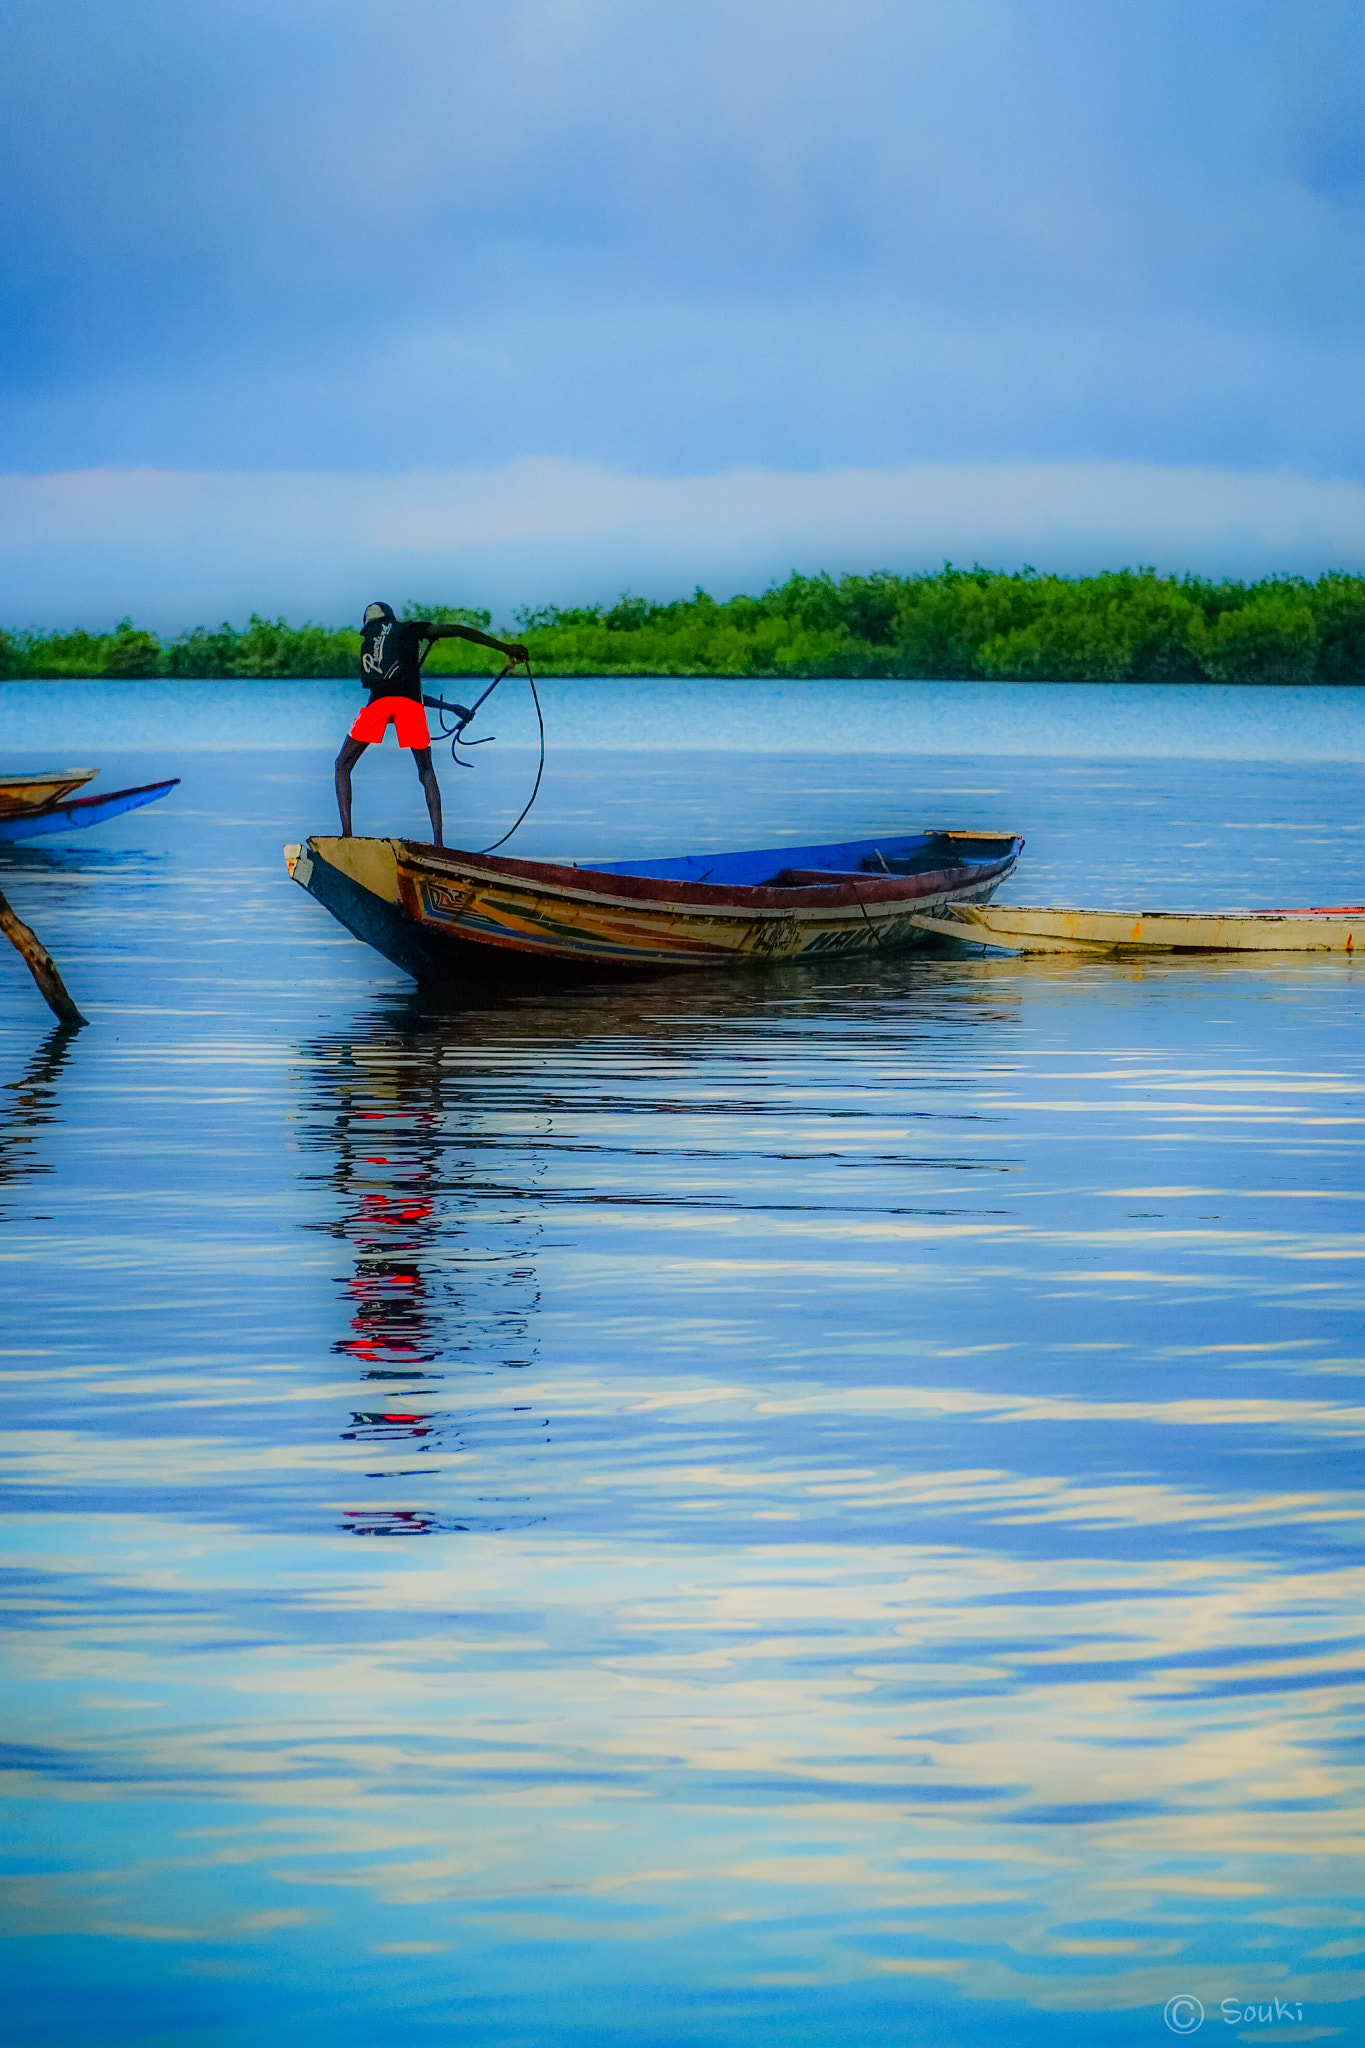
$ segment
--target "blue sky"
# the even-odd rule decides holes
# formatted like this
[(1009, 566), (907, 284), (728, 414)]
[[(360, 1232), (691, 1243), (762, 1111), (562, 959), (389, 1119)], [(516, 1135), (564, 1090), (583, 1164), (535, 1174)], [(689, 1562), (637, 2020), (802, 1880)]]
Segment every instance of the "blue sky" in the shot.
[[(1365, 561), (1365, 494), (1345, 527), (1238, 521), (1238, 477), (1284, 475), (1286, 491), (1364, 484), (1365, 14), (1336, 0), (1102, 4), (1069, 0), (551, 0), (184, 4), (48, 0), (9, 16), (0, 102), (6, 256), (0, 322), (0, 615), (53, 623), (115, 596), (173, 629), (186, 605), (348, 613), (352, 579), (441, 573), (505, 600), (609, 596), (641, 576), (687, 589), (699, 547), (716, 588), (802, 567), (933, 566), (933, 502), (882, 537), (831, 485), (828, 524), (783, 521), (793, 490), (835, 473), (1069, 475), (1090, 464), (1113, 480), (1112, 517), (1030, 517), (1027, 491), (1000, 517), (987, 490), (975, 523), (982, 545), (1061, 567), (1094, 567), (1086, 548), (1233, 573)], [(703, 548), (713, 518), (636, 547), (629, 526), (535, 533), (534, 507), (498, 537), (387, 547), (360, 511), (384, 480), (441, 475), (463, 505), (478, 478), (505, 505), (507, 473), (546, 461), (623, 479), (667, 480), (768, 476), (768, 513), (746, 486), (747, 529)], [(83, 475), (82, 516), (31, 529), (33, 479)], [(1222, 475), (1227, 505), (1195, 532), (1180, 511), (1188, 471)], [(179, 509), (129, 553), (127, 505), (146, 505), (148, 469)], [(347, 529), (331, 562), (302, 511), (322, 493)], [(971, 512), (944, 526), (953, 551), (973, 553)], [(1166, 497), (1122, 482), (1169, 471)]]

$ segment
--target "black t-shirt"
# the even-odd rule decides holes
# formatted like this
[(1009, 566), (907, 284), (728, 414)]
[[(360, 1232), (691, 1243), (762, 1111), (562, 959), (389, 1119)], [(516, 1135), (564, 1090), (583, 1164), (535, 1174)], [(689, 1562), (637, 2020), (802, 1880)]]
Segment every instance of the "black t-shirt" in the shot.
[(420, 662), (426, 622), (377, 620), (362, 628), (362, 679), (369, 689), (371, 702), (383, 697), (403, 697), (420, 703), (423, 695)]

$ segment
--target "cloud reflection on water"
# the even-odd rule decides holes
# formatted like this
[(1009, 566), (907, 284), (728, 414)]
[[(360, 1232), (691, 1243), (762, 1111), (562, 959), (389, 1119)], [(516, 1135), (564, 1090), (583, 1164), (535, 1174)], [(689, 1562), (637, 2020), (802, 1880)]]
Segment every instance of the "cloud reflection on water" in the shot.
[(826, 2043), (923, 2030), (951, 2039), (1151, 2038), (1170, 1995), (1295, 1997), (1313, 2026), (1347, 2025), (1358, 1997), (1361, 1613), (1356, 1192), (1358, 1064), (1349, 970), (1312, 963), (1058, 963), (922, 958), (840, 985), (796, 969), (752, 985), (696, 980), (462, 1012), (364, 992), (299, 1025), (288, 1048), (235, 1012), (170, 1023), (135, 1008), (36, 1083), (57, 1227), (7, 1226), (6, 1249), (24, 1259), (29, 1354), (6, 1363), (14, 1742), (4, 1780), (18, 1853), (4, 1893), (15, 1929), (32, 1935), (32, 2039), (113, 2038), (279, 2037), (417, 2039), (439, 2023), (475, 2044), (557, 2037)]

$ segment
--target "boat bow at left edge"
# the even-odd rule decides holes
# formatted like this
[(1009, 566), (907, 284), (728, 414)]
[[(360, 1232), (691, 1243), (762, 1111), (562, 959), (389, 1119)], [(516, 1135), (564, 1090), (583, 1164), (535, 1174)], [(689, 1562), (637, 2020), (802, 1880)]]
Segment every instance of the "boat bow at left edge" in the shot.
[(10, 843), (61, 832), (86, 828), (165, 797), (181, 780), (176, 776), (151, 784), (44, 805), (40, 808), (15, 811), (0, 816), (0, 843)]

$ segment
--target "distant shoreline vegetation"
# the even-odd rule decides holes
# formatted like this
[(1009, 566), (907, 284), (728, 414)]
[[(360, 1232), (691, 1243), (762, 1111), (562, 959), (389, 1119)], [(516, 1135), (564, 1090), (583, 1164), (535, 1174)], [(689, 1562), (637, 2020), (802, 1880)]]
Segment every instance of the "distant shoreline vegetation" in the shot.
[[(718, 602), (699, 589), (688, 599), (660, 604), (629, 595), (608, 607), (521, 609), (501, 632), (526, 643), (535, 669), (550, 675), (873, 677), (950, 680), (1353, 684), (1365, 679), (1365, 577), (1332, 571), (1312, 580), (1283, 576), (1250, 583), (1161, 576), (1146, 567), (1079, 578), (948, 566), (935, 575), (794, 575), (762, 594)], [(0, 632), (0, 678), (222, 678), (299, 679), (358, 676), (359, 632), (252, 617), (245, 628), (197, 629), (165, 643), (124, 618), (112, 632)], [(438, 642), (425, 666), (429, 676), (493, 672), (497, 657), (469, 642)], [(402, 616), (491, 627), (488, 612), (413, 602)]]

